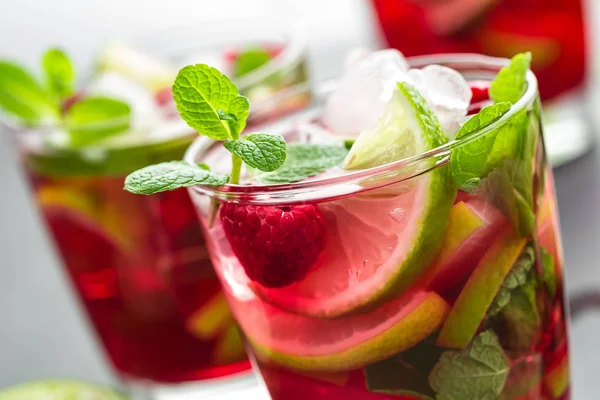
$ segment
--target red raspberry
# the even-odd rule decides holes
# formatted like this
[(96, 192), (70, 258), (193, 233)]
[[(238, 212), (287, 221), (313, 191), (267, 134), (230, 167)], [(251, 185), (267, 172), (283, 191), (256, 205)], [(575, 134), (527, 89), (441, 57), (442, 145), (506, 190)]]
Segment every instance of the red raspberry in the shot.
[(475, 81), (470, 83), (472, 93), (472, 97), (471, 104), (474, 104), (489, 100), (489, 83), (485, 81)]
[(221, 206), (220, 215), (225, 234), (234, 253), (244, 268), (249, 278), (266, 287), (284, 287), (301, 279), (323, 250), (325, 238), (325, 222), (323, 216), (317, 205), (272, 206), (258, 206), (229, 203)]

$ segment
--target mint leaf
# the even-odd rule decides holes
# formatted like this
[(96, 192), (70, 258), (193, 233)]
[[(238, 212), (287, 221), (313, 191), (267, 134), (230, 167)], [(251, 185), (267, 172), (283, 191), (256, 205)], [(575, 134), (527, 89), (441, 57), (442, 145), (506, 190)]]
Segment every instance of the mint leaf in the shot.
[(437, 394), (436, 400), (463, 400), (467, 399), (490, 400), (496, 400), (502, 391), (509, 370), (507, 360), (495, 334), (489, 330), (483, 332), (476, 336), (468, 347), (462, 351), (445, 351), (441, 356), (439, 361), (433, 369), (429, 377), (429, 383)]
[(293, 182), (300, 181), (308, 177), (316, 175), (342, 163), (349, 151), (343, 146), (294, 143), (287, 146), (287, 155), (284, 163), (280, 168), (272, 172), (257, 174), (253, 177), (259, 182), (272, 184)]
[(542, 273), (540, 277), (541, 282), (545, 285), (552, 299), (554, 299), (556, 292), (557, 279), (556, 274), (554, 269), (555, 263), (553, 256), (543, 247), (541, 247), (542, 259)]
[(477, 189), (476, 194), (483, 198), (495, 206), (506, 216), (522, 237), (527, 236), (531, 231), (535, 222), (535, 216), (533, 212), (533, 208), (531, 172), (532, 165), (522, 160), (506, 158), (500, 164), (488, 177), (483, 180)]
[(537, 289), (537, 281), (533, 272), (528, 275), (526, 282), (516, 290), (512, 291), (510, 300), (493, 322), (495, 332), (500, 338), (504, 349), (511, 354), (526, 354), (530, 352), (532, 347), (538, 340), (541, 330), (541, 318), (538, 309), (536, 287)]
[(153, 165), (135, 171), (126, 177), (124, 189), (132, 193), (148, 195), (165, 191), (196, 185), (221, 186), (228, 182), (229, 176), (221, 176), (203, 168), (183, 161), (172, 161)]
[(498, 292), (493, 302), (488, 311), (488, 317), (491, 317), (499, 313), (510, 301), (513, 291), (526, 284), (535, 261), (535, 248), (530, 244), (525, 247), (517, 259)]
[(526, 73), (530, 69), (531, 61), (531, 53), (522, 53), (513, 57), (509, 66), (502, 68), (496, 77), (492, 82), (489, 91), (490, 98), (495, 102), (506, 102), (515, 103), (523, 96), (527, 89)]
[(31, 125), (35, 125), (46, 119), (54, 120), (58, 118), (60, 113), (57, 105), (50, 99), (49, 95), (39, 84), (34, 77), (21, 67), (10, 62), (4, 61), (0, 61), (0, 108), (13, 115), (19, 118), (26, 124)]
[(244, 136), (242, 139), (225, 142), (224, 147), (232, 153), (238, 156), (248, 165), (261, 171), (270, 172), (279, 168), (284, 162), (286, 158), (286, 144), (284, 139), (279, 135), (260, 133), (255, 133)]
[(245, 127), (249, 111), (249, 102), (247, 98), (239, 94), (236, 86), (224, 75), (216, 69), (204, 64), (198, 64), (185, 67), (179, 71), (173, 86), (173, 94), (177, 109), (183, 120), (200, 134), (216, 140), (236, 140)]
[(232, 67), (234, 77), (238, 78), (263, 66), (273, 57), (263, 48), (258, 47), (248, 49), (237, 56)]
[(423, 341), (400, 354), (388, 359), (369, 365), (363, 369), (368, 389), (372, 392), (375, 392), (412, 397), (419, 399), (432, 400), (435, 398), (435, 393), (429, 384), (428, 377), (432, 369), (439, 359), (443, 351), (439, 348), (435, 346), (435, 342), (431, 343)]
[(103, 97), (90, 97), (76, 103), (70, 107), (65, 118), (65, 125), (71, 135), (71, 144), (74, 146), (84, 146), (112, 135), (117, 134), (129, 129), (131, 108), (127, 104), (121, 101)]
[[(506, 145), (509, 141), (505, 136), (506, 131), (510, 129), (511, 124), (507, 123), (494, 132), (490, 132), (475, 140), (452, 151), (450, 160), (453, 179), (456, 185), (464, 190), (472, 190), (478, 180), (486, 176), (494, 167), (496, 162), (510, 150)], [(500, 103), (486, 107), (466, 122), (460, 129), (454, 137), (458, 140), (463, 139), (500, 119), (511, 107), (510, 103)]]
[(46, 77), (46, 82), (49, 92), (59, 100), (61, 101), (72, 94), (74, 90), (75, 76), (74, 68), (69, 58), (65, 53), (58, 49), (50, 49), (43, 55), (42, 64)]

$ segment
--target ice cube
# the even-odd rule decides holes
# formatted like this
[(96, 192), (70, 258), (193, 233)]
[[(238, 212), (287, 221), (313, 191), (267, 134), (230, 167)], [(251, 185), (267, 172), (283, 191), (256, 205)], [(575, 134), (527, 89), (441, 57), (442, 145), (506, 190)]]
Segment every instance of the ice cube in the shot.
[(388, 49), (368, 53), (363, 50), (352, 52), (347, 59), (344, 73), (339, 81), (338, 86), (330, 96), (325, 106), (323, 117), (323, 121), (334, 134), (352, 137), (356, 137), (363, 130), (372, 127), (383, 113), (385, 106), (391, 98), (398, 82), (410, 80), (408, 73), (408, 64), (402, 53), (393, 49)]
[(408, 72), (412, 82), (425, 98), (430, 106), (437, 116), (442, 126), (443, 131), (449, 138), (453, 138), (465, 118), (469, 106), (471, 101), (472, 92), (467, 82), (460, 73), (448, 67), (437, 65), (430, 65), (420, 69), (412, 69)]
[(143, 129), (151, 127), (160, 120), (160, 111), (154, 99), (152, 92), (142, 85), (116, 72), (106, 72), (95, 78), (86, 89), (87, 96), (104, 96), (120, 100), (126, 103), (131, 107), (132, 115), (132, 127), (139, 129)]

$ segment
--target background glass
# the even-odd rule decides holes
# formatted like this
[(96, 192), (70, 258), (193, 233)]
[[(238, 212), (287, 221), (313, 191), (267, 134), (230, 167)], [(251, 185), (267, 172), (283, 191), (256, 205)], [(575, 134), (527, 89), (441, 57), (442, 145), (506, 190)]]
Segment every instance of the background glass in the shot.
[[(137, 196), (123, 191), (123, 180), (128, 173), (152, 163), (181, 159), (185, 150), (198, 135), (177, 117), (168, 87), (154, 87), (149, 101), (158, 103), (153, 115), (136, 115), (136, 104), (131, 104), (134, 114), (131, 130), (99, 141), (70, 146), (65, 140), (68, 134), (61, 126), (24, 127), (6, 115), (3, 121), (11, 135), (45, 224), (63, 261), (64, 266), (115, 371), (135, 397), (154, 398), (156, 388), (168, 397), (169, 389), (186, 384), (188, 390), (201, 389), (212, 391), (228, 377), (235, 377), (237, 386), (254, 385), (243, 343), (208, 257), (201, 229), (186, 190), (177, 190), (155, 197)], [(241, 77), (239, 83), (244, 93), (255, 99), (250, 124), (287, 113), (309, 101), (310, 93), (305, 61), (305, 45), (300, 34), (278, 20), (239, 20), (237, 27), (246, 22), (253, 34), (226, 36), (227, 26), (224, 22), (210, 26), (171, 29), (131, 42), (132, 47), (169, 61), (173, 65), (214, 60), (228, 63), (249, 45), (271, 46), (275, 54), (267, 64)], [(128, 54), (119, 53), (115, 61), (126, 64), (114, 66), (110, 73), (119, 75), (126, 82), (139, 80), (138, 84), (148, 84), (143, 75), (145, 65), (128, 65)], [(268, 102), (272, 98), (294, 86), (305, 88), (281, 102)], [(118, 87), (113, 84), (110, 89), (116, 97), (124, 96), (128, 86)], [(224, 40), (218, 43), (211, 39), (204, 46), (201, 39), (218, 35)], [(203, 381), (195, 388), (189, 384)], [(140, 117), (150, 117), (140, 123)]]

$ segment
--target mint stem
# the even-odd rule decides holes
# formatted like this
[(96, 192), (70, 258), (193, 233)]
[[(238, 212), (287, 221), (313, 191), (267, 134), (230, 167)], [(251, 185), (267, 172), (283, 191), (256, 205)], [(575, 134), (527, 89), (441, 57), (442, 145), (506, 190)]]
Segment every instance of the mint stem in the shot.
[(237, 184), (239, 183), (241, 168), (242, 163), (242, 159), (238, 156), (236, 154), (232, 154), (232, 170), (230, 179), (230, 183), (233, 184)]
[[(229, 183), (238, 184), (239, 182), (241, 172), (242, 160), (238, 155), (232, 154), (232, 170), (230, 179)], [(208, 218), (208, 228), (210, 229), (212, 226), (220, 205), (220, 204), (217, 200), (211, 199), (211, 201)]]

